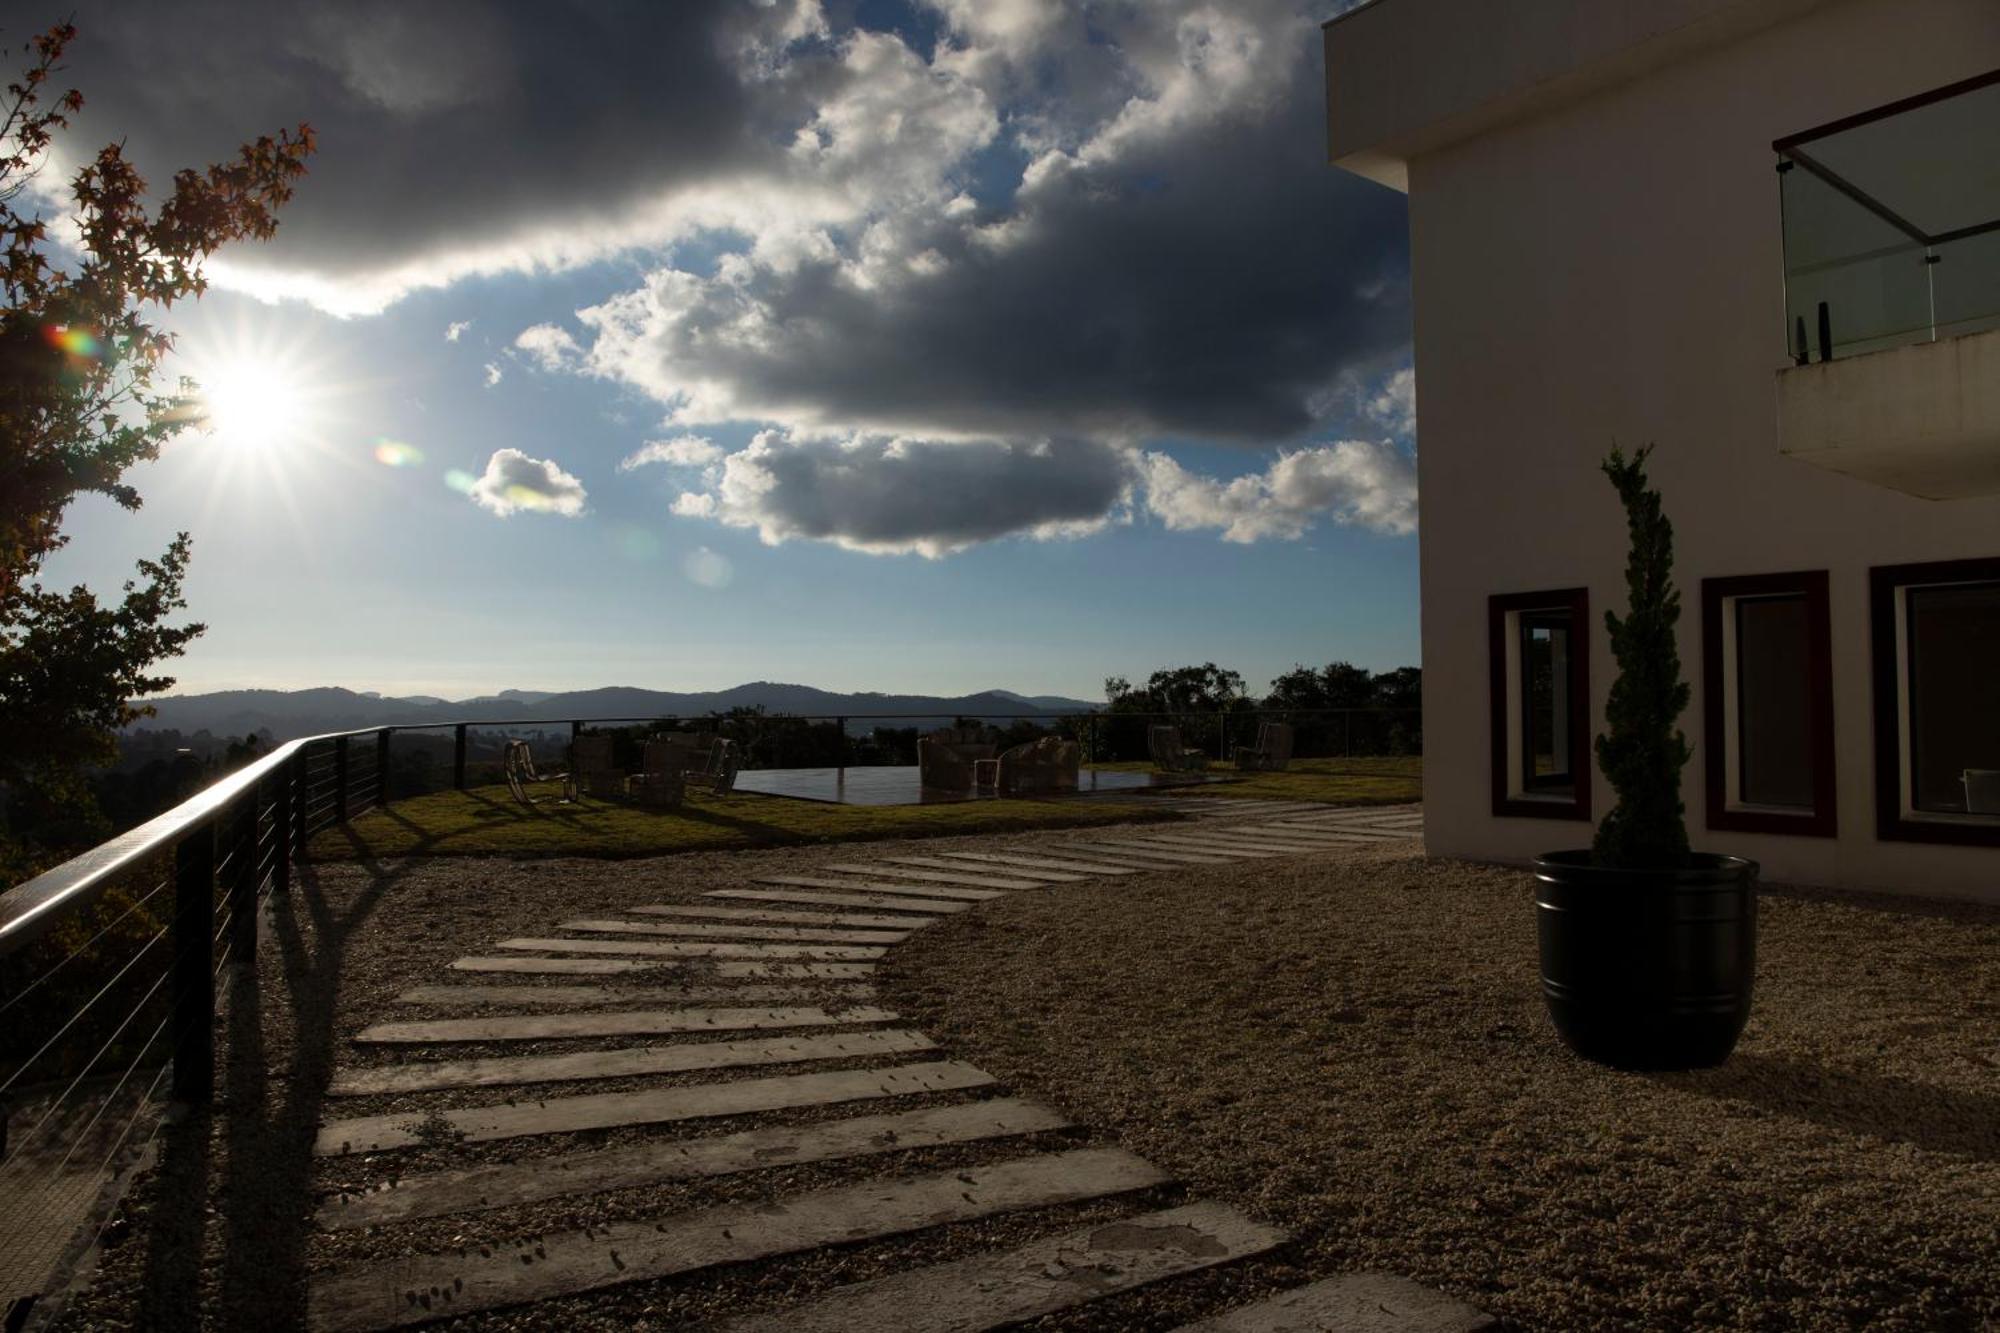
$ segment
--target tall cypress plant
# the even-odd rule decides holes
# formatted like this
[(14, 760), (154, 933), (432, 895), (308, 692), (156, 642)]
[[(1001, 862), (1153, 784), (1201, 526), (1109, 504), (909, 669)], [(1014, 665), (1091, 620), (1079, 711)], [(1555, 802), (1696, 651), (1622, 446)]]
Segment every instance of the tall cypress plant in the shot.
[(1691, 860), (1679, 779), (1692, 751), (1675, 722), (1690, 700), (1690, 686), (1682, 679), (1675, 634), (1680, 612), (1679, 594), (1672, 581), (1673, 533), (1657, 491), (1648, 488), (1645, 467), (1650, 445), (1628, 458), (1615, 446), (1603, 465), (1627, 512), (1630, 547), (1626, 575), (1629, 609), (1623, 618), (1608, 610), (1604, 616), (1618, 670), (1607, 704), (1607, 731), (1594, 741), (1598, 765), (1618, 795), (1615, 806), (1599, 825), (1593, 844), (1593, 859), (1602, 866), (1635, 869), (1679, 869)]

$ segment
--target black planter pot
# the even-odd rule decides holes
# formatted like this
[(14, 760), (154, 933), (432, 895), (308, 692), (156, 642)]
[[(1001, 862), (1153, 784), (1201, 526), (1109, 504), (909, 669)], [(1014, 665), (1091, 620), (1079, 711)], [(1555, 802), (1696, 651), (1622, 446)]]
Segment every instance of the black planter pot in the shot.
[(1757, 863), (1742, 858), (1696, 853), (1690, 867), (1677, 871), (1612, 869), (1593, 865), (1590, 851), (1553, 852), (1536, 860), (1538, 933), (1544, 998), (1557, 1031), (1574, 1052), (1594, 1061), (1626, 1069), (1684, 1069), (1718, 1065), (1729, 1055), (1749, 1016), (1755, 972)]

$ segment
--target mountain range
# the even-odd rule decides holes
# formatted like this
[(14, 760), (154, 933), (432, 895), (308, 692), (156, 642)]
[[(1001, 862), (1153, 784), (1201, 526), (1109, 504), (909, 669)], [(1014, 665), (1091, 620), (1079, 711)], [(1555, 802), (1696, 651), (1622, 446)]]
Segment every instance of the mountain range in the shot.
[(1001, 689), (959, 696), (936, 696), (832, 692), (795, 684), (753, 682), (719, 691), (682, 693), (619, 686), (567, 692), (512, 690), (454, 701), (426, 695), (394, 697), (328, 686), (298, 690), (238, 690), (161, 697), (150, 701), (156, 715), (136, 721), (128, 730), (165, 729), (233, 736), (268, 731), (277, 740), (386, 724), (435, 725), (464, 720), (509, 725), (599, 718), (641, 720), (670, 716), (699, 717), (738, 708), (762, 708), (769, 713), (825, 717), (848, 716), (851, 731), (866, 732), (876, 724), (859, 721), (860, 714), (915, 714), (880, 724), (891, 727), (944, 725), (960, 715), (1013, 714), (1030, 717), (1102, 709), (1102, 704), (1050, 695), (1026, 696)]

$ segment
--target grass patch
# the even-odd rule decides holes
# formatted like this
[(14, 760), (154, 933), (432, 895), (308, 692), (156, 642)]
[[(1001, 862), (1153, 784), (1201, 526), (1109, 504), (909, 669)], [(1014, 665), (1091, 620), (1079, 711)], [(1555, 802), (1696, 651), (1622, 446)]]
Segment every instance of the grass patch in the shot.
[(522, 807), (502, 785), (408, 798), (318, 834), (310, 847), (314, 859), (335, 860), (427, 855), (578, 856), (633, 858), (680, 852), (892, 838), (958, 836), (1177, 818), (1169, 813), (1132, 805), (1028, 800), (998, 800), (913, 806), (854, 806), (742, 794), (718, 798), (691, 792), (682, 808), (660, 811), (604, 800)]
[[(1238, 780), (1206, 788), (1204, 794), (1226, 797), (1314, 801), (1343, 805), (1372, 805), (1417, 802), (1422, 800), (1422, 760), (1420, 756), (1294, 760), (1286, 772), (1237, 774), (1232, 763), (1211, 763), (1209, 773), (1232, 776)], [(1149, 771), (1153, 766), (1146, 761), (1095, 765), (1102, 770)]]

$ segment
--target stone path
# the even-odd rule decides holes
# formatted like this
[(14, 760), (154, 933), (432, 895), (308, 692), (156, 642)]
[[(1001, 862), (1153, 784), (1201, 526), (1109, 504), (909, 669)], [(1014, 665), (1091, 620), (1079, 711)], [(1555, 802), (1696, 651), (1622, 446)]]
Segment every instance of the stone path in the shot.
[[(390, 1098), (395, 1111), (333, 1118), (321, 1127), (314, 1152), (352, 1168), (317, 1216), (330, 1233), (478, 1213), (487, 1224), (540, 1201), (814, 1163), (851, 1162), (874, 1173), (844, 1184), (553, 1235), (522, 1225), (515, 1241), (353, 1264), (315, 1276), (308, 1327), (328, 1333), (394, 1328), (648, 1280), (704, 1281), (707, 1270), (1039, 1209), (1135, 1196), (1152, 1208), (948, 1262), (904, 1269), (713, 1325), (716, 1330), (976, 1330), (1008, 1325), (1267, 1252), (1290, 1238), (1215, 1200), (1159, 1207), (1166, 1173), (1122, 1150), (1092, 1145), (1055, 1110), (1015, 1096), (873, 1003), (872, 962), (911, 933), (1009, 892), (1067, 892), (1069, 886), (1243, 860), (1299, 856), (1422, 835), (1419, 807), (1337, 808), (1314, 804), (1184, 796), (1170, 803), (1193, 821), (1007, 837), (981, 850), (858, 858), (712, 890), (702, 903), (624, 908), (552, 924), (547, 935), (500, 940), (451, 964), (447, 978), (397, 997), (428, 1016), (375, 1024), (355, 1036), (355, 1061), (334, 1074), (334, 1098)], [(1375, 1330), (1466, 1333), (1490, 1324), (1478, 1310), (1415, 1284), (1381, 1274), (1344, 1274), (1231, 1311), (1193, 1327), (1236, 1330)], [(408, 1173), (398, 1165), (417, 1147), (523, 1139), (545, 1144), (523, 1159)], [(918, 1169), (908, 1153), (957, 1145), (1007, 1154), (962, 1170)], [(703, 1135), (681, 1127), (721, 1118), (731, 1132)], [(757, 1119), (799, 1110), (821, 1112), (801, 1123)], [(619, 1134), (609, 1146), (570, 1136), (609, 1129)]]

